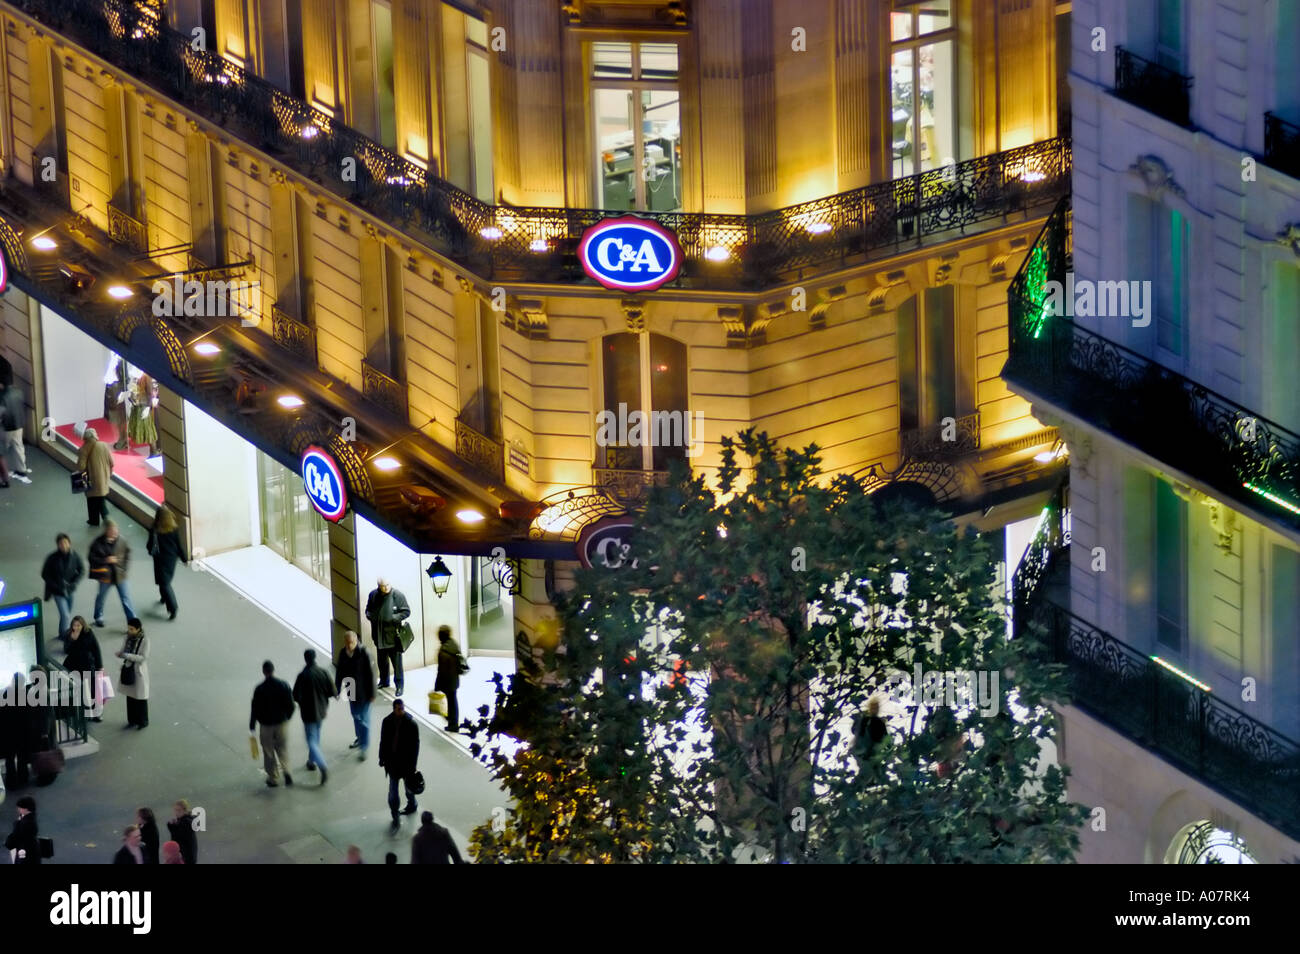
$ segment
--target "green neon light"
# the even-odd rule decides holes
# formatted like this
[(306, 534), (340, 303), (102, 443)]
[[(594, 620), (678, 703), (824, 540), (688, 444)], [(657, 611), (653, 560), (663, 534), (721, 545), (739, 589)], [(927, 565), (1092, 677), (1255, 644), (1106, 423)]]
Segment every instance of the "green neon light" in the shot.
[(1156, 655), (1148, 657), (1158, 665), (1170, 672), (1178, 676), (1192, 685), (1207, 693), (1213, 692), (1211, 687), (1199, 681)]
[(1026, 319), (1026, 323), (1034, 339), (1039, 338), (1052, 312), (1046, 303), (1047, 298), (1046, 285), (1048, 270), (1048, 262), (1046, 253), (1042, 246), (1036, 246), (1031, 252), (1025, 267), (1025, 284), (1026, 296), (1037, 311)]
[(1270, 501), (1300, 516), (1300, 507), (1293, 503), (1249, 482), (1245, 482), (1242, 486)]

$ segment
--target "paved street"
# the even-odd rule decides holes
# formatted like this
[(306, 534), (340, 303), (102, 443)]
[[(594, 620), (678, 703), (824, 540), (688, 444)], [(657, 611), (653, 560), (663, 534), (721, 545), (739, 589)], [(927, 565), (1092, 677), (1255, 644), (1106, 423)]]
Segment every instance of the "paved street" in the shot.
[[(41, 833), (55, 838), (57, 863), (108, 863), (121, 843), (121, 832), (141, 805), (154, 808), (164, 841), (171, 804), (180, 797), (205, 810), (207, 830), (199, 835), (200, 863), (340, 862), (349, 843), (361, 846), (366, 863), (382, 863), (387, 850), (406, 863), (419, 815), (404, 818), (401, 833), (390, 838), (386, 780), (376, 762), (379, 722), (391, 709), (391, 697), (379, 697), (372, 713), (372, 749), (365, 765), (347, 747), (354, 737), (346, 704), (332, 703), (322, 734), (331, 780), (322, 790), (317, 773), (305, 771), (306, 751), (300, 722), (294, 717), (289, 740), (295, 786), (267, 789), (260, 762), (250, 758), (247, 725), (251, 697), (264, 658), (274, 661), (279, 676), (292, 684), (307, 644), (211, 575), (179, 567), (174, 582), (181, 609), (176, 622), (168, 622), (153, 582), (152, 563), (145, 551), (146, 531), (109, 505), (131, 548), (129, 591), (151, 641), (150, 726), (143, 731), (125, 730), (125, 699), (117, 695), (90, 733), (102, 745), (98, 754), (72, 760), (53, 786), (21, 790), (37, 798)], [(0, 490), (0, 578), (6, 581), (3, 603), (41, 595), (40, 566), (60, 530), (69, 533), (83, 558), (97, 530), (86, 525), (83, 499), (70, 493), (67, 472), (31, 447), (27, 449), (35, 483)], [(450, 829), (464, 854), (470, 829), (488, 818), (504, 798), (483, 767), (449, 741), (422, 727), (420, 767), (429, 785), (419, 802)], [(109, 673), (114, 673), (126, 626), (119, 600), (111, 592), (103, 615), (108, 626), (98, 632)], [(73, 611), (90, 619), (95, 586), (82, 581)], [(3, 820), (7, 832), (18, 792), (5, 794)], [(47, 602), (47, 638), (57, 629), (57, 611)], [(423, 700), (412, 695), (407, 704), (414, 707)]]

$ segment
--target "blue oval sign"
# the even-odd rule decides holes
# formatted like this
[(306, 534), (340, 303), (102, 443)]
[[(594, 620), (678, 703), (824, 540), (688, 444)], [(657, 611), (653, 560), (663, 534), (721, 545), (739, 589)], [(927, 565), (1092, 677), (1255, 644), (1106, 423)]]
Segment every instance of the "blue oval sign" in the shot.
[(604, 287), (627, 291), (651, 291), (676, 278), (681, 266), (682, 253), (674, 234), (653, 222), (632, 215), (604, 220), (583, 232), (578, 252), (585, 273)]
[(336, 523), (347, 511), (347, 492), (343, 476), (335, 460), (323, 448), (313, 445), (304, 450), (301, 460), (301, 471), (307, 496), (318, 513), (326, 519)]

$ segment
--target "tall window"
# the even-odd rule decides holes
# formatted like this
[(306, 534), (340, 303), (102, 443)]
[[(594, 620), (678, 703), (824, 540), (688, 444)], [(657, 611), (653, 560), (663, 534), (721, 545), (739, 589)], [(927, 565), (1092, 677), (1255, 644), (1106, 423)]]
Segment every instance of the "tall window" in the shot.
[(490, 203), (494, 201), (492, 146), (492, 129), (489, 62), (487, 48), (487, 27), (483, 21), (466, 16), (466, 98), (470, 147), (470, 171), (472, 183), (471, 191), (480, 199)]
[(1155, 480), (1155, 547), (1154, 551), (1156, 628), (1157, 641), (1160, 646), (1179, 652), (1183, 650), (1187, 616), (1187, 594), (1185, 589), (1187, 548), (1187, 505), (1165, 481)]
[(1181, 212), (1139, 195), (1131, 194), (1129, 200), (1129, 256), (1131, 279), (1139, 281), (1151, 281), (1154, 294), (1155, 330), (1155, 344), (1169, 355), (1181, 357), (1185, 352), (1188, 300), (1188, 258), (1189, 226), (1186, 218)]
[(1262, 410), (1264, 416), (1293, 431), (1300, 432), (1300, 389), (1296, 385), (1295, 362), (1300, 348), (1300, 268), (1289, 262), (1280, 262), (1275, 265), (1271, 319), (1265, 323), (1265, 337), (1262, 343), (1264, 403)]
[(955, 291), (953, 285), (925, 290), (901, 305), (897, 312), (900, 430), (912, 430), (936, 424), (946, 416), (958, 416), (956, 360)]
[(1185, 650), (1188, 613), (1187, 587), (1188, 519), (1186, 502), (1179, 498), (1170, 485), (1146, 471), (1133, 467), (1126, 470), (1124, 498), (1124, 530), (1128, 569), (1126, 576), (1128, 627), (1134, 634), (1151, 633), (1157, 650), (1180, 653)]
[[(618, 440), (597, 448), (597, 466), (618, 469), (667, 469), (671, 459), (685, 459), (689, 432), (685, 344), (654, 334), (617, 333), (605, 336), (602, 342), (604, 409), (616, 420), (633, 421), (632, 412), (641, 411), (646, 423), (641, 429), (640, 440)], [(675, 411), (669, 425), (654, 426), (651, 414)], [(626, 437), (633, 437), (633, 426), (629, 424)]]
[(391, 0), (372, 0), (373, 59), (375, 74), (376, 128), (381, 144), (391, 149), (397, 148), (392, 11)]
[(681, 162), (678, 75), (678, 50), (675, 43), (600, 42), (592, 43), (592, 76), (597, 202), (601, 208), (611, 210), (678, 211), (681, 207)]
[(1183, 0), (1139, 0), (1127, 4), (1128, 24), (1128, 41), (1125, 45), (1139, 55), (1152, 60), (1162, 66), (1181, 74), (1186, 72)]
[(957, 105), (955, 75), (956, 30), (949, 0), (930, 0), (891, 13), (891, 33), (892, 135), (895, 178), (951, 164), (957, 162)]
[(251, 13), (256, 15), (256, 22), (249, 25), (259, 40), (260, 59), (258, 66), (261, 75), (276, 86), (299, 98), (304, 98), (301, 0), (259, 0), (249, 8)]
[(1273, 111), (1286, 121), (1300, 125), (1300, 4), (1282, 2), (1277, 5), (1278, 13), (1277, 34), (1275, 48), (1276, 65), (1275, 86), (1275, 106)]

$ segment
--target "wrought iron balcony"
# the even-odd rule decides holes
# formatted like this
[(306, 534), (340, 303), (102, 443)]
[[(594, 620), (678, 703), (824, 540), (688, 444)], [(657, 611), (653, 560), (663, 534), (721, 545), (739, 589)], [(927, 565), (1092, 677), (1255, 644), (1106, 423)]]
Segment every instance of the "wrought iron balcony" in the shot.
[(365, 398), (387, 413), (406, 422), (409, 418), (407, 387), (403, 383), (396, 380), (384, 372), (363, 360), (362, 365), (362, 393)]
[(489, 437), (458, 418), (456, 422), (455, 449), (457, 456), (476, 469), (500, 483), (504, 481), (504, 444)]
[(665, 470), (661, 471), (637, 469), (626, 469), (593, 467), (593, 485), (614, 500), (623, 503), (631, 509), (643, 507), (648, 489), (653, 486), (667, 486), (669, 478), (669, 472)]
[(1300, 178), (1300, 126), (1286, 121), (1271, 112), (1265, 112), (1265, 151), (1264, 160), (1270, 166), (1294, 178)]
[[(193, 50), (190, 38), (171, 29), (154, 14), (121, 0), (13, 0), (2, 5), (17, 8), (171, 98), (336, 192), (488, 281), (588, 283), (575, 252), (583, 229), (614, 213), (592, 209), (528, 208), (489, 205), (212, 52)], [(692, 213), (642, 213), (675, 232), (685, 255), (678, 288), (756, 290), (865, 262), (914, 247), (1045, 210), (1070, 188), (1071, 155), (1068, 138), (1057, 138), (753, 216)], [(342, 179), (344, 159), (355, 160), (355, 181)]]
[(1171, 69), (1137, 55), (1121, 46), (1115, 48), (1115, 93), (1121, 98), (1183, 127), (1191, 128), (1190, 113), (1190, 92), (1193, 80)]
[(1230, 399), (1129, 349), (1076, 325), (1069, 317), (1053, 314), (1045, 286), (1048, 279), (1064, 283), (1068, 253), (1068, 205), (1064, 201), (1049, 219), (1008, 290), (1009, 358), (1003, 372), (1004, 378), (1156, 458), (1204, 482), (1218, 494), (1288, 528), (1300, 530), (1300, 435), (1255, 413)]
[(1069, 514), (1058, 495), (1046, 509), (1038, 532), (1013, 580), (1014, 630), (1016, 637), (1037, 640), (1053, 661), (1068, 668), (1072, 695), (1069, 702), (1268, 821), (1293, 838), (1300, 837), (1300, 744), (1156, 663), (1154, 659), (1077, 616), (1048, 595), (1049, 579), (1062, 569), (1068, 569)]
[[(903, 456), (910, 458), (933, 460), (943, 460), (960, 457), (978, 451), (980, 447), (980, 416), (978, 411), (955, 419), (953, 424), (946, 427), (942, 422), (927, 427), (902, 431), (900, 437)], [(947, 436), (951, 428), (951, 437)]]
[(139, 253), (148, 252), (148, 231), (145, 224), (115, 206), (108, 205), (108, 235), (111, 240)]
[(288, 315), (277, 308), (272, 308), (272, 336), (277, 345), (315, 367), (317, 360), (315, 334), (311, 326)]

